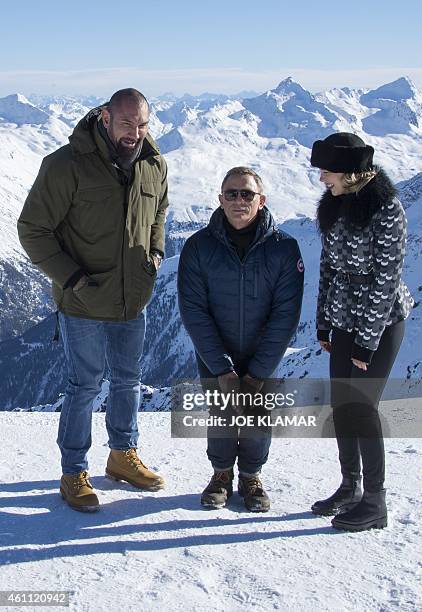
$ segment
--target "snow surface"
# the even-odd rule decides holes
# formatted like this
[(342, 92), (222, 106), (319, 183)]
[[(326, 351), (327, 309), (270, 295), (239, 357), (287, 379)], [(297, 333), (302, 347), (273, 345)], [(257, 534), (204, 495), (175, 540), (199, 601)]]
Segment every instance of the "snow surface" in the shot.
[(207, 609), (217, 612), (258, 610), (349, 611), (392, 611), (415, 612), (422, 609), (422, 554), (421, 525), (422, 445), (421, 439), (388, 439), (386, 445), (389, 525), (386, 529), (354, 534), (333, 530), (329, 518), (316, 517), (308, 510), (313, 501), (332, 492), (339, 482), (335, 439), (275, 439), (262, 476), (273, 506), (268, 514), (247, 513), (236, 493), (223, 510), (205, 511), (199, 505), (199, 495), (211, 475), (203, 439), (170, 439), (169, 413), (140, 413), (141, 458), (166, 478), (166, 489), (156, 493), (142, 493), (123, 483), (113, 483), (103, 477), (108, 452), (103, 414), (93, 414), (93, 447), (90, 453), (90, 473), (102, 505), (101, 512), (87, 515), (70, 510), (58, 495), (59, 453), (55, 443), (59, 414), (0, 413), (3, 452), (0, 462), (0, 589), (72, 591), (70, 609), (79, 612), (159, 610), (189, 611)]

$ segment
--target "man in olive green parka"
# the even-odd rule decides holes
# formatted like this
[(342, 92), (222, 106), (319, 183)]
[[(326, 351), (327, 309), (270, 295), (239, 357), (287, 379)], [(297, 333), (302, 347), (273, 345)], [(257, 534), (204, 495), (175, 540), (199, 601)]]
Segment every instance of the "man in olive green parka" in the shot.
[(87, 453), (91, 444), (92, 402), (99, 390), (106, 360), (110, 370), (110, 386), (107, 404), (106, 419), (110, 450), (106, 471), (110, 478), (129, 482), (139, 488), (153, 490), (163, 487), (163, 479), (146, 468), (136, 453), (138, 439), (137, 414), (139, 403), (141, 370), (140, 366), (145, 330), (145, 307), (151, 296), (157, 271), (164, 253), (164, 228), (167, 199), (167, 166), (157, 146), (148, 133), (149, 107), (144, 95), (134, 89), (124, 89), (113, 94), (108, 105), (91, 110), (78, 124), (66, 145), (45, 158), (18, 221), (19, 238), (30, 258), (52, 281), (53, 296), (59, 311), (59, 320), (69, 372), (68, 386), (60, 417), (58, 441), (62, 457), (61, 495), (73, 509), (85, 511), (98, 510), (99, 502), (88, 477)]

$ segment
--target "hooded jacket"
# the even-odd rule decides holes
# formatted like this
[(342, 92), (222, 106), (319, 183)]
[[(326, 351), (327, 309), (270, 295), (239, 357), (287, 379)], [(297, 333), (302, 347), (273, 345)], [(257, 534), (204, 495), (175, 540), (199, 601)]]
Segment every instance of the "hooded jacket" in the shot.
[[(135, 318), (150, 299), (155, 279), (155, 268), (151, 265), (150, 254), (152, 250), (164, 252), (164, 233), (165, 211), (168, 205), (167, 194), (167, 166), (156, 144), (148, 134), (144, 141), (139, 158), (134, 164), (132, 181), (128, 185), (111, 161), (108, 148), (98, 129), (101, 107), (92, 111), (79, 122), (69, 140), (69, 144), (59, 149), (44, 159), (34, 184), (28, 195), (18, 222), (19, 240), (33, 263), (52, 279), (53, 296), (60, 311), (68, 315), (98, 320), (123, 321)], [(65, 288), (68, 281), (81, 269), (91, 278), (90, 283), (75, 293), (71, 287)]]
[[(373, 353), (377, 348), (385, 327), (405, 319), (412, 309), (413, 300), (401, 277), (405, 252), (406, 236), (406, 220), (403, 208), (396, 196), (395, 188), (383, 170), (379, 169), (377, 174), (360, 192), (335, 197), (327, 190), (321, 198), (318, 209), (318, 223), (322, 233), (319, 291), (317, 305), (317, 336), (319, 340), (328, 340), (330, 331), (333, 327), (356, 333), (352, 357), (370, 364)], [(351, 281), (349, 275), (362, 275), (362, 283)]]
[(296, 329), (299, 320), (303, 291), (303, 264), (297, 241), (287, 234), (276, 229), (273, 218), (268, 209), (264, 206), (255, 236), (242, 262), (237, 254), (235, 246), (229, 241), (224, 225), (224, 212), (219, 208), (213, 214), (207, 227), (195, 233), (186, 241), (180, 256), (178, 276), (179, 306), (182, 320), (191, 338), (197, 353), (210, 372), (217, 376), (234, 368), (234, 362), (245, 359), (249, 359), (248, 370), (251, 375), (259, 379), (270, 377), (280, 361)]

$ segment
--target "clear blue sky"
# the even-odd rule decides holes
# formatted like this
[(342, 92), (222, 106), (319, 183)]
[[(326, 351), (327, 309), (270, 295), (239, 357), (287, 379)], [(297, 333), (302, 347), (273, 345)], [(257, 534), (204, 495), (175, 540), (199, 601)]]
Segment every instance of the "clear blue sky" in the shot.
[(416, 0), (397, 2), (374, 0), (349, 2), (328, 0), (324, 2), (271, 0), (258, 2), (219, 0), (211, 2), (163, 1), (151, 2), (129, 0), (96, 2), (75, 0), (68, 2), (45, 0), (39, 2), (16, 0), (1, 5), (0, 46), (0, 96), (18, 90), (23, 92), (106, 93), (112, 85), (132, 84), (139, 87), (142, 80), (147, 94), (154, 95), (167, 91), (183, 92), (257, 90), (275, 86), (279, 80), (291, 74), (304, 85), (314, 90), (336, 85), (369, 86), (380, 84), (404, 74), (411, 76), (418, 86), (422, 86), (422, 49), (421, 40), (422, 2)]

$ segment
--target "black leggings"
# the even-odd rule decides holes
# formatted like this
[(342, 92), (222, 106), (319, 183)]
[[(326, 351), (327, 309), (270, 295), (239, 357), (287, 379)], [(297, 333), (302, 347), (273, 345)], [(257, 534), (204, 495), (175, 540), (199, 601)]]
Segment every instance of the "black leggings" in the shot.
[(351, 355), (355, 334), (334, 328), (332, 333), (330, 363), (331, 397), (335, 430), (338, 446), (342, 475), (353, 479), (360, 478), (360, 457), (362, 461), (364, 488), (369, 491), (378, 491), (383, 487), (385, 476), (385, 464), (383, 435), (378, 410), (380, 399), (403, 338), (405, 323), (401, 321), (386, 328), (381, 338), (378, 348), (373, 355), (371, 363), (365, 372), (352, 364)]

